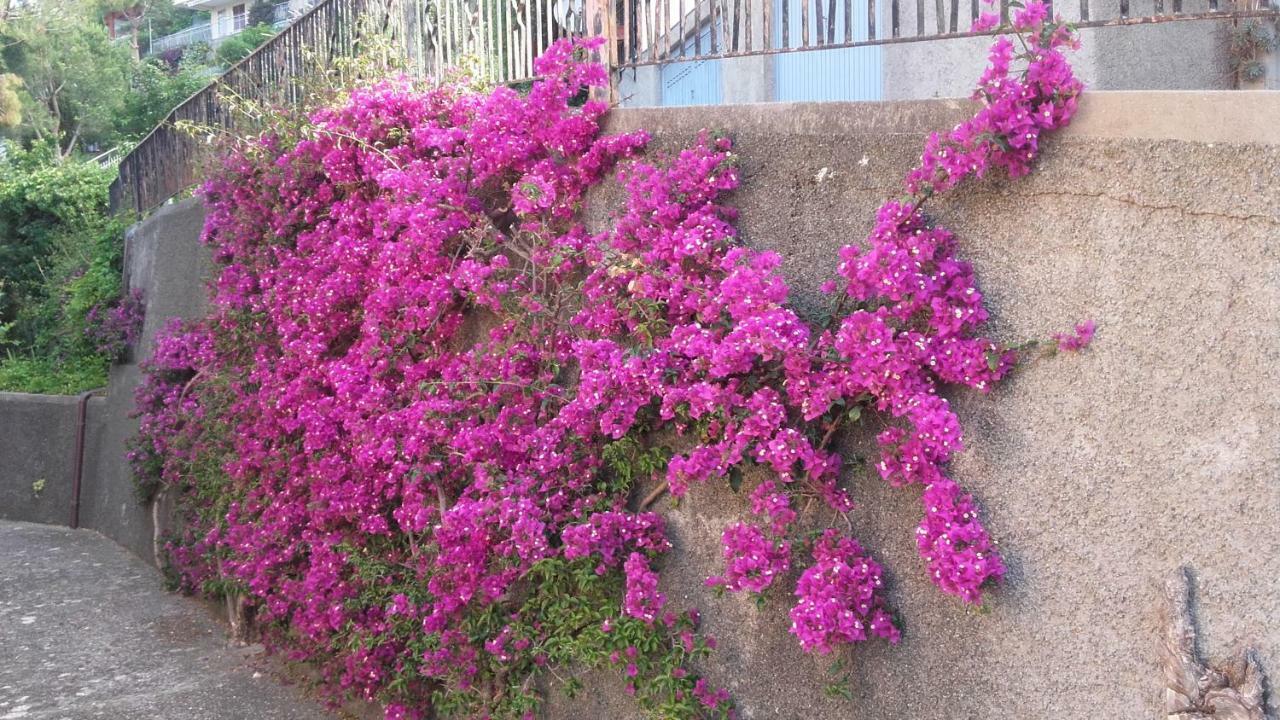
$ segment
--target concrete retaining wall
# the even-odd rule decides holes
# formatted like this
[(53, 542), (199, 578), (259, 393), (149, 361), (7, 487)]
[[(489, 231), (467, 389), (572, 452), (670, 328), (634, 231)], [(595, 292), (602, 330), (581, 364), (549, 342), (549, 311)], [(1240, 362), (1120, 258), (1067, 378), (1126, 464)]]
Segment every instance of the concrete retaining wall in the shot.
[[(0, 393), (0, 518), (58, 524), (69, 524), (71, 515), (77, 398)], [(137, 501), (125, 456), (127, 440), (136, 432), (137, 422), (129, 417), (134, 408), (133, 393), (139, 378), (138, 364), (132, 362), (112, 367), (108, 390), (90, 400), (87, 410), (84, 464), (79, 514), (80, 526), (97, 530), (149, 561), (154, 560), (152, 512)], [(211, 272), (208, 254), (199, 242), (205, 212), (198, 201), (191, 199), (167, 205), (126, 234), (125, 273), (129, 289), (142, 289), (147, 306), (143, 332), (133, 358), (150, 357), (156, 334), (169, 317), (197, 318), (205, 312), (204, 282)], [(36, 496), (31, 486), (38, 479), (45, 479), (44, 491)]]
[(52, 524), (69, 524), (71, 516), (77, 398), (64, 396), (47, 396), (0, 392), (0, 519), (29, 521)]
[[(927, 582), (914, 549), (918, 489), (892, 489), (872, 477), (854, 476), (854, 531), (889, 570), (889, 595), (903, 622), (903, 642), (894, 648), (875, 641), (846, 653), (853, 697), (833, 700), (824, 691), (831, 659), (805, 656), (787, 632), (785, 588), (771, 593), (763, 611), (746, 598), (713, 598), (701, 581), (719, 570), (719, 533), (748, 510), (743, 498), (725, 489), (697, 487), (677, 509), (661, 503), (677, 548), (663, 567), (663, 590), (676, 605), (698, 607), (721, 646), (705, 669), (713, 680), (730, 688), (745, 718), (910, 718), (914, 720), (1161, 717), (1159, 583), (1177, 567), (1189, 564), (1200, 577), (1197, 606), (1206, 653), (1221, 657), (1238, 645), (1255, 644), (1273, 677), (1280, 673), (1280, 482), (1280, 125), (1280, 95), (1261, 93), (1097, 93), (1087, 96), (1073, 128), (1051, 140), (1035, 174), (1017, 182), (990, 180), (931, 206), (937, 219), (958, 232), (988, 297), (994, 334), (1009, 341), (1043, 337), (1090, 317), (1100, 328), (1089, 352), (1046, 361), (1020, 372), (990, 397), (958, 392), (954, 398), (967, 430), (967, 451), (953, 466), (958, 479), (976, 495), (1010, 565), (1009, 577), (980, 614), (942, 595)], [(729, 130), (742, 157), (743, 187), (734, 197), (745, 242), (781, 252), (800, 307), (818, 306), (817, 286), (834, 274), (838, 247), (866, 236), (877, 204), (899, 192), (899, 178), (916, 161), (924, 133), (954, 125), (972, 109), (960, 101), (621, 110), (609, 117), (610, 130), (649, 129), (659, 152), (676, 149), (703, 128)], [(70, 452), (71, 400), (0, 397), (0, 516), (61, 522)], [(149, 558), (152, 528), (148, 511), (134, 503), (123, 455), (136, 365), (115, 368), (110, 393), (92, 404), (82, 521)], [(189, 200), (164, 209), (129, 235), (130, 285), (145, 288), (150, 306), (141, 357), (167, 314), (200, 314), (207, 261), (196, 243), (202, 211)], [(557, 720), (637, 717), (616, 676), (593, 678), (580, 701), (554, 703), (548, 716)], [(591, 222), (605, 223), (615, 197), (604, 191), (591, 199)], [(49, 480), (40, 500), (25, 497), (41, 475)]]

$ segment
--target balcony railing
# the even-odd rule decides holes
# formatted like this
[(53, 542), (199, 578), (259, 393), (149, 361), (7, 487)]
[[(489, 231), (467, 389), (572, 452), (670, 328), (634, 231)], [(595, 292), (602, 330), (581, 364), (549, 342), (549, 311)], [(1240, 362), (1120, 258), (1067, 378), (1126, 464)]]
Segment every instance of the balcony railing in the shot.
[(203, 24), (194, 26), (172, 34), (152, 39), (148, 54), (153, 55), (176, 49), (184, 48), (199, 43), (210, 43), (212, 39), (212, 29), (210, 23)]
[[(200, 43), (214, 44), (223, 39), (239, 33), (248, 27), (250, 18), (246, 12), (238, 15), (220, 18), (216, 25), (206, 22), (172, 34), (152, 39), (148, 54), (153, 55)], [(303, 15), (315, 1), (299, 5), (295, 2), (282, 2), (272, 6), (271, 23), (274, 29), (280, 30)]]

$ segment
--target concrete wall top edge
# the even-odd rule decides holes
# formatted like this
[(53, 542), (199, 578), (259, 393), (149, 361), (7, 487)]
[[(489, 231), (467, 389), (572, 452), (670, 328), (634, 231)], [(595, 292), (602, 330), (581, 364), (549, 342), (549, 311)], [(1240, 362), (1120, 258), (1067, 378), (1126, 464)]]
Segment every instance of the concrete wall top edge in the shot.
[(78, 396), (74, 395), (62, 395), (40, 394), (9, 392), (0, 392), (0, 403), (36, 403), (59, 404), (75, 404), (78, 400)]
[[(1273, 120), (1280, 116), (1280, 91), (1087, 91), (1081, 100), (1080, 111), (1064, 133), (1071, 136), (1219, 143), (1249, 143), (1280, 144), (1280, 125)], [(667, 132), (691, 132), (730, 125), (739, 130), (761, 130), (772, 134), (801, 136), (866, 133), (918, 133), (948, 128), (968, 118), (975, 105), (972, 101), (952, 99), (873, 102), (767, 103), (741, 105), (650, 108), (622, 108), (611, 111), (606, 121), (607, 130), (614, 132), (642, 129)]]

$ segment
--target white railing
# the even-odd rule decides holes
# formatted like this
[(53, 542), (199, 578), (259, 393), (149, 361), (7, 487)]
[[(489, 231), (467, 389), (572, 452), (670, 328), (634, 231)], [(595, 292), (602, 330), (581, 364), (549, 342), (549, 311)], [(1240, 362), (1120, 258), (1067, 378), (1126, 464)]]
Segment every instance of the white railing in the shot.
[(172, 34), (152, 39), (149, 49), (148, 54), (153, 55), (174, 49), (182, 48), (199, 43), (209, 43), (212, 39), (212, 29), (210, 23), (203, 23)]
[[(200, 43), (212, 44), (243, 31), (249, 26), (250, 15), (244, 14), (220, 18), (216, 26), (207, 22), (152, 40), (148, 54), (153, 55), (177, 48), (181, 48)], [(295, 0), (291, 2), (282, 2), (272, 6), (271, 25), (276, 31), (284, 28), (303, 15), (315, 4), (317, 0), (309, 0), (300, 3)]]
[(92, 162), (103, 168), (113, 168), (118, 166), (125, 153), (125, 146), (117, 146), (98, 155), (89, 161)]
[(315, 0), (309, 0), (306, 2), (299, 3), (295, 2), (282, 2), (273, 6), (272, 19), (272, 24), (274, 28), (278, 30), (288, 25), (301, 16), (315, 4)]

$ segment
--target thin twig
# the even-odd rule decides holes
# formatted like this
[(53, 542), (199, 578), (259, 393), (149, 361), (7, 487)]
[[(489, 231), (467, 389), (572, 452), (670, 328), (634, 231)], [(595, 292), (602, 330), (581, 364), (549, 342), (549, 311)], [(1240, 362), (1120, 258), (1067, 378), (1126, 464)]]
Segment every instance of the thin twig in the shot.
[(669, 483), (665, 480), (650, 492), (640, 503), (640, 509), (644, 510), (669, 490)]

